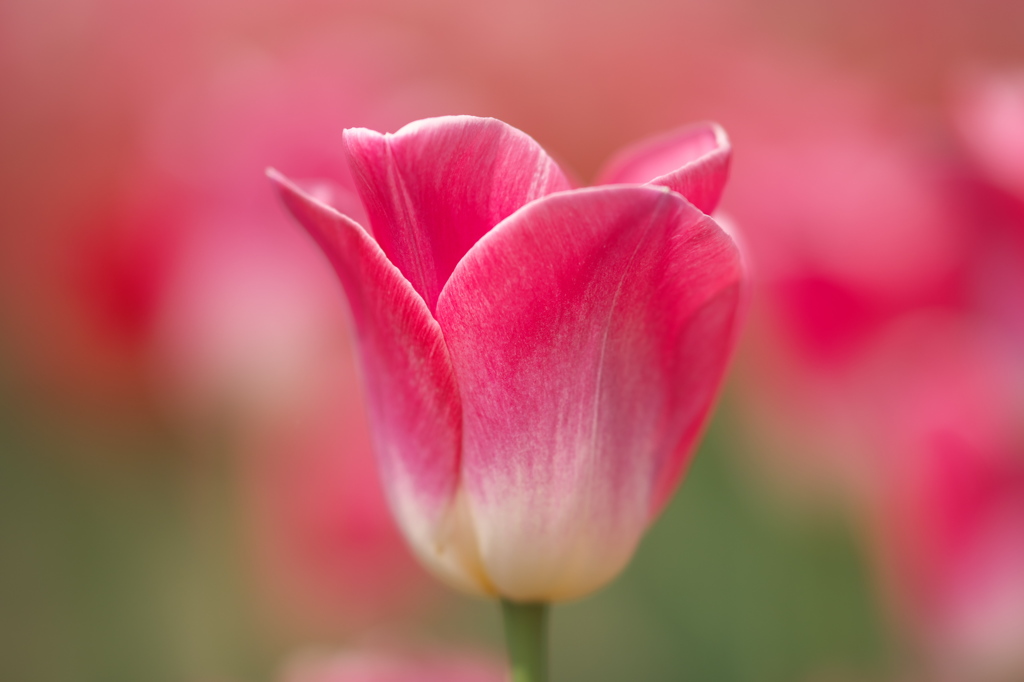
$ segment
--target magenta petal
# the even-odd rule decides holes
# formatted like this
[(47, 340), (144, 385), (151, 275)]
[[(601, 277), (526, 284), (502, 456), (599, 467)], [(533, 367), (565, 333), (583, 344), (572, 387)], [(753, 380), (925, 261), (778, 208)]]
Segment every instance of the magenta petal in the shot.
[[(439, 327), (420, 297), (360, 225), (306, 193), (274, 171), (268, 171), (286, 205), (328, 256), (344, 287), (354, 323), (360, 364), (368, 398), (368, 409), (384, 485), (399, 522), (413, 546), (430, 563), (455, 582), (481, 583), (456, 566), (464, 563), (458, 556), (435, 556), (460, 552), (460, 548), (445, 548), (456, 505), (461, 437), (461, 407), (448, 353)], [(482, 589), (478, 583), (468, 588)]]
[(709, 214), (717, 207), (728, 175), (731, 153), (731, 146), (725, 131), (715, 123), (702, 123), (685, 127), (675, 132), (639, 143), (624, 150), (611, 159), (599, 175), (597, 185), (620, 184), (653, 184), (665, 186), (683, 195), (702, 211)]
[(581, 595), (612, 578), (628, 561), (642, 533), (679, 479), (719, 386), (732, 345), (741, 285), (741, 262), (733, 241), (710, 219), (677, 194), (661, 187), (615, 186), (564, 192), (531, 204), (504, 221), (467, 253), (438, 299), (437, 315), (450, 351), (463, 400), (463, 481), (485, 569), (501, 595), (520, 600), (563, 599)]
[(495, 119), (457, 116), (416, 121), (393, 134), (382, 134), (366, 129), (346, 129), (345, 140), (356, 184), (368, 212), (375, 240), (433, 311), (440, 292), (456, 264), (473, 244), (496, 224), (527, 203), (556, 191), (569, 189), (569, 183), (555, 162), (527, 135)]

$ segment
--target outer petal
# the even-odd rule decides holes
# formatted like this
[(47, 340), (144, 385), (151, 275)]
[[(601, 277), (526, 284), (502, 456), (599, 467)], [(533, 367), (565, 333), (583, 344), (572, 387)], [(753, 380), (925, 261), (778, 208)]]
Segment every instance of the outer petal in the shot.
[(742, 267), (734, 243), (715, 223), (678, 195), (663, 188), (630, 186), (586, 189), (553, 195), (526, 207), (495, 228), (465, 255), (441, 295), (436, 313), (447, 341), (463, 398), (463, 480), (486, 571), (501, 594), (518, 600), (565, 599), (583, 595), (615, 576), (627, 562), (645, 528), (679, 479), (719, 385), (731, 349)]
[(457, 116), (416, 121), (393, 134), (384, 135), (365, 129), (346, 129), (345, 139), (356, 184), (368, 212), (376, 241), (422, 297), (433, 312), (437, 297), (458, 261), (482, 235), (526, 203), (571, 186), (557, 165), (529, 136), (495, 119)]
[(368, 218), (361, 200), (356, 192), (351, 189), (327, 180), (318, 179), (316, 180), (299, 180), (291, 182), (304, 194), (320, 203), (330, 206), (360, 226), (368, 224)]
[(307, 194), (274, 171), (268, 171), (288, 208), (326, 253), (344, 286), (355, 327), (360, 363), (368, 400), (368, 411), (385, 488), (400, 525), (418, 554), (446, 579), (466, 589), (485, 592), (489, 589), (476, 561), (472, 538), (456, 533), (461, 512), (457, 494), (461, 430), (461, 407), (449, 356), (439, 327), (418, 295), (360, 225)]
[(731, 156), (731, 146), (725, 131), (717, 124), (708, 122), (691, 125), (669, 134), (641, 142), (624, 150), (611, 159), (599, 175), (598, 185), (626, 183), (631, 184), (653, 184), (665, 186), (683, 195), (702, 211), (709, 214), (717, 207), (728, 175)]

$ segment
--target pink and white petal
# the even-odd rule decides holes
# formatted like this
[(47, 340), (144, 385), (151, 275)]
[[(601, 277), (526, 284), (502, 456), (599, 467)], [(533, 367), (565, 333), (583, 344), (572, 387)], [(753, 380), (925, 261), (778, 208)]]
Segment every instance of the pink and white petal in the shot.
[(324, 251), (344, 286), (354, 324), (358, 354), (376, 452), (386, 492), (401, 528), (418, 554), (445, 579), (471, 591), (488, 591), (474, 560), (473, 540), (451, 530), (461, 512), (457, 503), (461, 430), (461, 406), (450, 360), (439, 326), (415, 291), (359, 224), (309, 195), (272, 169), (268, 172), (286, 206)]
[(643, 141), (624, 150), (611, 159), (599, 175), (597, 185), (620, 184), (652, 184), (665, 186), (682, 195), (706, 214), (711, 214), (718, 205), (728, 175), (731, 158), (731, 144), (723, 128), (716, 123), (706, 122), (688, 126), (662, 136)]
[(499, 120), (466, 116), (452, 116), (417, 121), (392, 134), (382, 134), (366, 129), (346, 129), (344, 138), (357, 188), (369, 215), (375, 240), (433, 311), (438, 296), (456, 264), (477, 240), (507, 216), (531, 201), (571, 186), (559, 167), (532, 138)]
[(629, 560), (640, 537), (679, 479), (717, 392), (732, 345), (743, 269), (733, 241), (710, 219), (677, 194), (660, 187), (618, 186), (577, 190), (549, 196), (515, 213), (476, 244), (455, 270), (439, 299), (437, 316), (449, 348), (463, 400), (463, 482), (485, 570), (501, 595), (518, 600), (560, 600), (581, 596), (613, 578)]

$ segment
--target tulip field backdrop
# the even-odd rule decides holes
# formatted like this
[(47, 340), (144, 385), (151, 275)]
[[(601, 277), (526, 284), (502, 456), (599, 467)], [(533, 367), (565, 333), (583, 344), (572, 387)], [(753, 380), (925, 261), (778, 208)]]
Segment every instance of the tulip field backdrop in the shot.
[(564, 170), (571, 186), (588, 186), (617, 149), (697, 121), (716, 121), (732, 141), (731, 174), (712, 217), (737, 239), (750, 272), (741, 335), (722, 397), (683, 482), (621, 576), (596, 594), (552, 608), (552, 680), (778, 682), (1011, 682), (1024, 677), (1024, 4), (1013, 0), (714, 0), (554, 1), (270, 0), (5, 0), (0, 6), (0, 574), (0, 679), (33, 682), (465, 682), (503, 679), (502, 619), (494, 602), (458, 595), (434, 580), (414, 559), (392, 517), (380, 485), (344, 294), (328, 262), (287, 211), (264, 171), (270, 166), (299, 181), (353, 182), (341, 131), (352, 126), (392, 132), (417, 119), (462, 114), (499, 118), (535, 139)]

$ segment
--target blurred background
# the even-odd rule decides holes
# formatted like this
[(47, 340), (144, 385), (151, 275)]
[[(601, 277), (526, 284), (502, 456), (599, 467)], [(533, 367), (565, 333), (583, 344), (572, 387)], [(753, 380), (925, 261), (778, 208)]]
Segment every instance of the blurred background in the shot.
[(585, 183), (609, 155), (627, 143), (699, 119), (717, 119), (731, 134), (735, 157), (721, 212), (738, 225), (755, 273), (749, 319), (728, 388), (690, 474), (626, 572), (608, 590), (553, 612), (553, 679), (754, 682), (1007, 682), (1024, 677), (1024, 4), (1014, 0), (521, 0), (509, 4), (480, 0), (3, 0), (0, 11), (0, 679), (23, 682), (347, 682), (394, 655), (425, 660), (415, 680), (498, 680), (502, 651), (498, 608), (439, 588), (411, 559), (389, 518), (375, 475), (340, 288), (317, 250), (275, 202), (262, 169), (346, 182), (340, 131), (353, 125), (391, 131), (416, 118), (457, 113), (495, 116), (529, 133)]

